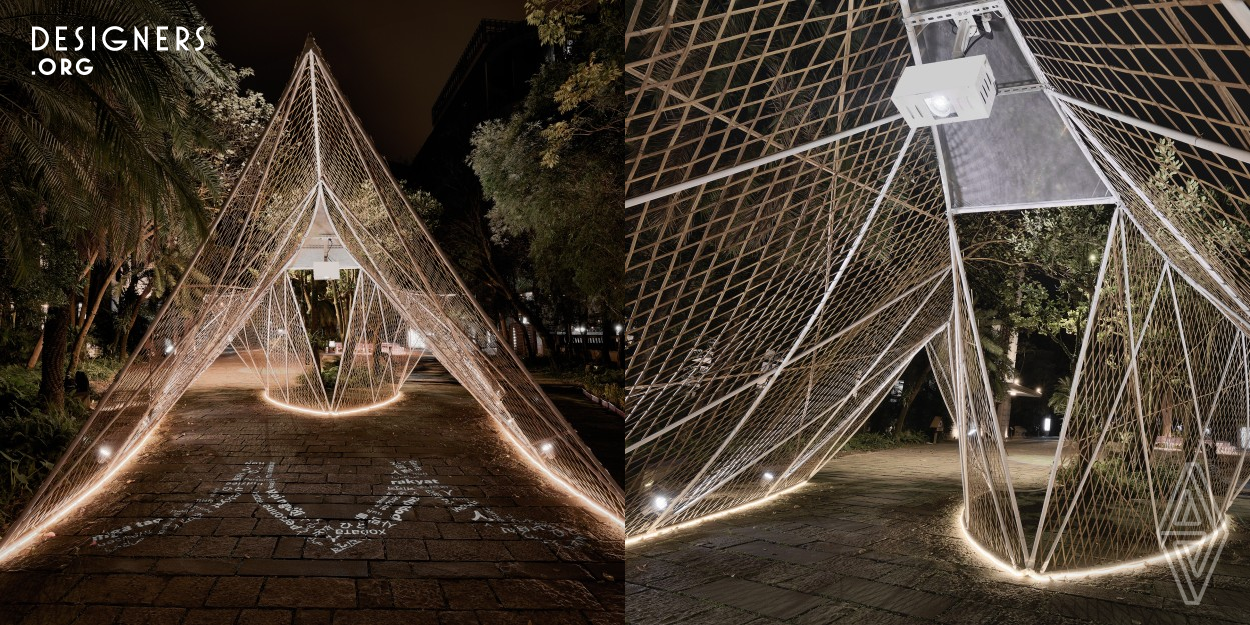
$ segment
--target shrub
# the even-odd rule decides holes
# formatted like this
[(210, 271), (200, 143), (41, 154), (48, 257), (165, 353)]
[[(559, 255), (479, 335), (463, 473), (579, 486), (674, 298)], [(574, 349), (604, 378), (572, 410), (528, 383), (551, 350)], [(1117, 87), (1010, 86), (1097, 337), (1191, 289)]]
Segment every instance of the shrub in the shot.
[(85, 373), (92, 382), (111, 382), (114, 377), (123, 364), (120, 360), (113, 358), (105, 358), (100, 358), (86, 359), (81, 361), (78, 368)]
[(82, 403), (71, 397), (67, 397), (65, 412), (48, 413), (35, 409), (40, 375), (38, 370), (28, 370), (23, 366), (18, 365), (0, 368), (0, 532), (4, 531), (37, 488), (81, 427), (89, 411)]
[(611, 403), (622, 410), (627, 410), (626, 404), (627, 392), (625, 386), (625, 375), (623, 370), (610, 368), (597, 371), (587, 371), (579, 372), (556, 368), (540, 368), (533, 371), (537, 373), (543, 373), (582, 387), (588, 392)]
[[(40, 373), (38, 369), (28, 369), (21, 365), (0, 366), (0, 415), (12, 414), (16, 411), (25, 412), (30, 412), (33, 408), (40, 381)], [(0, 446), (5, 445), (5, 440), (0, 437)]]
[(862, 431), (852, 436), (842, 449), (850, 451), (874, 451), (899, 447), (907, 445), (924, 443), (929, 440), (922, 432), (908, 430), (899, 433), (898, 439), (890, 434)]
[(0, 474), (0, 533), (6, 528), (38, 487), (79, 430), (83, 422), (82, 411), (77, 406), (75, 410), (61, 413), (46, 413), (42, 411), (17, 412), (0, 417), (0, 464), (5, 468)]

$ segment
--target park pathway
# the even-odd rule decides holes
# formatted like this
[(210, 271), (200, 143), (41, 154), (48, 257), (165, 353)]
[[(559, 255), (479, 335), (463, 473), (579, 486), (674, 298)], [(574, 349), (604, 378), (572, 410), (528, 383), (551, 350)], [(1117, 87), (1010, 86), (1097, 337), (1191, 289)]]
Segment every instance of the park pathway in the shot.
[[(677, 623), (765, 625), (770, 623), (864, 625), (958, 624), (1065, 625), (1179, 625), (1250, 623), (1250, 497), (1241, 496), (1230, 512), (1237, 522), (1199, 607), (1184, 605), (1167, 565), (1152, 566), (1144, 572), (1078, 581), (1040, 583), (1017, 579), (990, 567), (965, 547), (954, 521), (961, 499), (958, 452), (954, 442), (848, 455), (834, 459), (805, 487), (762, 506), (630, 547), (627, 556), (627, 619), (637, 625)], [(1055, 442), (1009, 442), (1012, 469), (1026, 482), (1045, 480)]]
[(0, 625), (103, 624), (199, 625), (478, 624), (602, 624), (623, 622), (623, 531), (580, 506), (513, 454), (475, 401), (435, 363), (425, 361), (404, 388), (405, 398), (372, 414), (340, 417), (304, 416), (279, 410), (260, 400), (255, 379), (234, 356), (221, 358), (187, 393), (137, 460), (84, 508), (52, 528), (55, 534), (0, 574)]

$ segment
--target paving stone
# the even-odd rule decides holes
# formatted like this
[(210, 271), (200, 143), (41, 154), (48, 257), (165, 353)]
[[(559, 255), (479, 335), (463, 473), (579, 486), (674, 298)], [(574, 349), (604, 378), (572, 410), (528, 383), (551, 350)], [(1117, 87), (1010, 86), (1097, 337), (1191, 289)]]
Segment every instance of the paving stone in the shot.
[[(630, 547), (626, 570), (628, 622), (641, 624), (682, 623), (737, 623), (735, 609), (758, 614), (767, 622), (779, 619), (791, 624), (858, 623), (877, 625), (934, 623), (969, 625), (1109, 625), (1250, 623), (1250, 533), (1237, 531), (1230, 538), (1202, 605), (1184, 606), (1166, 565), (1151, 567), (1142, 572), (1059, 583), (1040, 584), (1011, 577), (988, 565), (965, 546), (952, 520), (962, 501), (957, 445), (939, 444), (836, 457), (813, 478), (811, 486), (764, 506)], [(1008, 454), (1053, 455), (1053, 443), (1008, 443)], [(1047, 470), (1012, 462), (1013, 478), (1027, 485), (1032, 469), (1046, 479)], [(1250, 496), (1242, 496), (1233, 504), (1233, 517), (1250, 516)], [(799, 614), (787, 612), (795, 605), (808, 606)], [(1034, 451), (1043, 444), (1051, 445), (1045, 453)]]
[[(14, 573), (0, 571), (0, 625), (18, 625), (21, 618), (38, 619), (38, 625), (141, 622), (199, 625), (378, 623), (621, 623), (624, 610), (621, 530), (552, 492), (547, 479), (516, 459), (489, 417), (461, 386), (439, 382), (411, 383), (404, 393), (419, 400), (397, 402), (374, 414), (330, 420), (283, 412), (259, 400), (252, 373), (223, 359), (192, 387), (160, 425), (154, 440), (117, 479), (79, 512), (56, 526), (57, 538), (42, 542)], [(246, 491), (208, 510), (201, 503), (226, 496), (226, 484), (242, 472), (273, 469), (275, 491), (304, 513), (297, 524), (321, 519), (339, 531), (389, 492), (397, 461), (416, 462), (451, 495), (447, 498), (425, 495), (384, 534), (348, 546), (341, 534), (334, 543), (297, 530), (257, 502), (270, 502), (266, 491)], [(157, 528), (144, 534), (125, 529), (121, 541), (105, 538), (125, 528)], [(554, 525), (560, 533), (524, 529), (544, 524)], [(424, 363), (424, 375), (447, 375)]]
[(69, 602), (80, 603), (131, 604), (138, 603), (149, 603), (157, 597), (166, 581), (160, 577), (148, 575), (114, 574), (99, 574), (84, 576), (68, 594), (66, 598)]
[(452, 610), (468, 610), (491, 609), (501, 607), (489, 583), (485, 580), (442, 580), (440, 584), (446, 604)]
[(215, 581), (214, 577), (201, 576), (171, 577), (158, 597), (153, 601), (154, 605), (170, 606), (197, 607), (203, 605)]
[(437, 612), (425, 611), (411, 611), (357, 610), (347, 611), (342, 610), (334, 612), (333, 625), (439, 625), (439, 617)]
[(355, 581), (335, 578), (275, 578), (267, 578), (257, 605), (268, 606), (322, 608), (350, 608), (356, 606), (356, 588)]
[(234, 577), (222, 577), (217, 580), (204, 603), (207, 607), (250, 607), (256, 605), (257, 599), (264, 580), (260, 578)]
[(117, 620), (117, 625), (179, 625), (183, 619), (186, 610), (182, 608), (136, 607), (125, 607)]
[(297, 560), (249, 559), (238, 564), (238, 575), (281, 576), (364, 577), (368, 576), (368, 563), (364, 561), (350, 560), (351, 561)]
[(687, 590), (686, 594), (767, 616), (782, 619), (794, 617), (824, 602), (821, 598), (793, 591), (735, 578), (724, 578)]
[(190, 609), (186, 614), (182, 625), (233, 625), (237, 619), (239, 613), (237, 610), (221, 609)]
[(237, 625), (289, 625), (292, 623), (293, 615), (292, 611), (284, 609), (247, 609), (241, 611), (238, 618)]
[(234, 574), (239, 565), (234, 560), (223, 560), (192, 558), (173, 558), (171, 559), (162, 559), (156, 562), (155, 568), (156, 572), (189, 575), (228, 576)]
[(825, 561), (833, 557), (833, 553), (780, 545), (765, 541), (755, 541), (726, 548), (725, 551), (740, 553), (798, 564), (811, 564)]
[(395, 607), (399, 608), (420, 609), (442, 609), (446, 604), (439, 581), (428, 579), (396, 579), (389, 582)]

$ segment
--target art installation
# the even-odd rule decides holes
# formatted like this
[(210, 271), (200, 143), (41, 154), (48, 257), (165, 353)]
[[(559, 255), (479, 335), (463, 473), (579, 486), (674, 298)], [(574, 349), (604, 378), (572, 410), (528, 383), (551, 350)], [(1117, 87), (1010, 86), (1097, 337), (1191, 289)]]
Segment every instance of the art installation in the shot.
[[(419, 339), (495, 420), (502, 435), (524, 459), (589, 508), (620, 523), (624, 498), (618, 486), (506, 346), (407, 203), (404, 194), (354, 116), (311, 38), (276, 108), (274, 117), (186, 274), (153, 323), (142, 346), (120, 372), (81, 431), (0, 544), (0, 560), (18, 552), (53, 523), (85, 501), (128, 463), (192, 382), (210, 366), (234, 338), (258, 348), (266, 360), (288, 359), (283, 381), (269, 380), (268, 390), (295, 393), (282, 397), (292, 405), (346, 408), (370, 403), (392, 391), (410, 363), (408, 330), (419, 332)], [(351, 369), (374, 367), (367, 383), (317, 396), (318, 385), (306, 381), (301, 388), (291, 377), (304, 375), (312, 362), (305, 336), (274, 341), (276, 330), (301, 328), (286, 282), (289, 267), (297, 266), (311, 236), (322, 236), (328, 223), (343, 251), (359, 266), (360, 276), (354, 306), (360, 326), (351, 326), (343, 363)], [(372, 353), (386, 343), (403, 346), (383, 359)], [(370, 345), (364, 355), (351, 344)]]
[[(628, 214), (633, 233), (626, 274), (636, 288), (630, 332), (639, 338), (629, 369), (631, 413), (627, 421), (627, 532), (637, 542), (755, 504), (802, 485), (862, 426), (914, 356), (925, 350), (955, 423), (964, 481), (964, 503), (958, 523), (972, 547), (1006, 571), (1041, 578), (1072, 577), (1162, 561), (1171, 551), (1174, 493), (1194, 485), (1192, 533), (1209, 543), (1227, 531), (1225, 513), (1250, 476), (1245, 458), (1250, 445), (1250, 220), (1250, 12), (1236, 2), (1169, 4), (1134, 2), (1101, 9), (1084, 2), (884, 0), (848, 3), (639, 3), (628, 22)], [(1035, 484), (1012, 474), (995, 408), (962, 253), (959, 217), (972, 212), (1114, 205), (1059, 445), (1048, 478)], [(1133, 43), (1114, 45), (1128, 29)]]

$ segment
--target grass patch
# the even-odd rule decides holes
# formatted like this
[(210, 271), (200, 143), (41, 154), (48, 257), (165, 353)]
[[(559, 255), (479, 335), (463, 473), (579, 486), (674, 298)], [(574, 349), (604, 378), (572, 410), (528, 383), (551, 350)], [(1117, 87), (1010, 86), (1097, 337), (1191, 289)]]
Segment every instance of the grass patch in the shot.
[(611, 403), (622, 410), (627, 410), (626, 403), (625, 375), (623, 369), (604, 369), (600, 371), (571, 371), (562, 369), (546, 368), (536, 371), (562, 380), (568, 383), (580, 386), (590, 393)]

